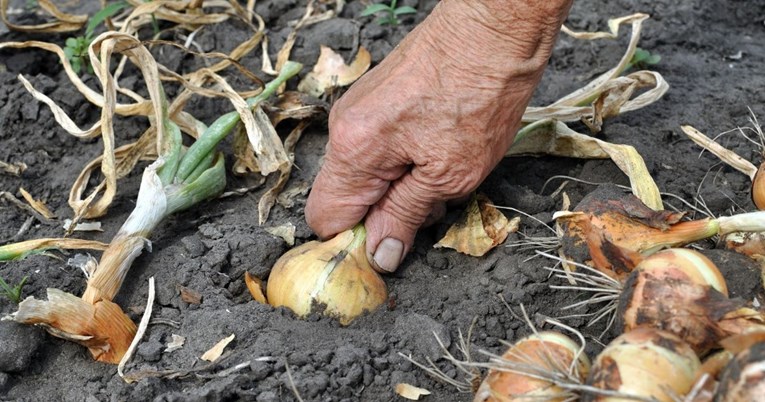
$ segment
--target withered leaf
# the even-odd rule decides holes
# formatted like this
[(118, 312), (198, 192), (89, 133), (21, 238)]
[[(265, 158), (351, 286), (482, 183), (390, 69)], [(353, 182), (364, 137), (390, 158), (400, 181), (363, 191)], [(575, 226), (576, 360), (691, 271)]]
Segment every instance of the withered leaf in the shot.
[(214, 346), (203, 354), (201, 357), (201, 359), (206, 361), (213, 362), (217, 360), (222, 355), (224, 350), (235, 338), (235, 334), (231, 334), (231, 335), (221, 340)]
[(336, 53), (330, 48), (322, 45), (319, 58), (312, 71), (302, 80), (298, 86), (298, 90), (313, 96), (320, 97), (328, 88), (346, 86), (354, 82), (368, 70), (371, 64), (371, 55), (364, 47), (360, 47), (356, 57), (350, 65), (345, 64), (342, 56)]
[(181, 286), (179, 286), (179, 290), (181, 299), (185, 302), (191, 304), (200, 304), (202, 299), (202, 295), (197, 291), (193, 289)]
[(169, 353), (178, 349), (182, 348), (185, 342), (185, 337), (175, 334), (171, 334), (171, 341), (167, 343), (166, 348), (163, 353)]
[(46, 218), (51, 219), (55, 218), (55, 214), (52, 212), (50, 210), (44, 202), (40, 200), (36, 200), (29, 192), (22, 187), (20, 187), (19, 190), (24, 199), (27, 201), (32, 208)]
[(505, 240), (510, 232), (515, 232), (518, 228), (520, 217), (509, 220), (496, 208), (490, 205), (490, 200), (481, 194), (472, 198), (466, 210), (458, 221), (450, 227), (445, 235), (434, 247), (438, 248), (445, 247), (454, 249), (458, 252), (473, 256), (482, 256)]
[(260, 303), (264, 304), (268, 304), (266, 297), (263, 291), (263, 283), (261, 279), (257, 277), (252, 276), (249, 272), (245, 272), (245, 283), (248, 289), (254, 300)]
[(402, 397), (411, 400), (419, 400), (423, 396), (430, 395), (431, 393), (429, 390), (414, 386), (407, 383), (398, 383), (395, 387), (395, 392)]

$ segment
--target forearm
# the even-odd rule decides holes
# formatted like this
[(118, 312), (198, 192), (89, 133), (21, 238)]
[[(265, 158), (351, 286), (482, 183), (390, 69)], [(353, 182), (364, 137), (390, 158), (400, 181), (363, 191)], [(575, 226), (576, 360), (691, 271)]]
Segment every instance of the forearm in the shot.
[[(492, 69), (497, 69), (496, 74), (511, 74), (515, 76), (526, 74), (538, 75), (547, 63), (561, 26), (568, 15), (572, 0), (442, 0), (428, 19), (433, 19), (427, 28), (431, 43), (437, 50), (447, 54), (459, 55), (457, 61), (472, 74), (471, 69), (481, 69), (484, 74), (493, 74)], [(472, 61), (467, 65), (464, 64), (466, 60)], [(509, 69), (513, 71), (500, 72)]]

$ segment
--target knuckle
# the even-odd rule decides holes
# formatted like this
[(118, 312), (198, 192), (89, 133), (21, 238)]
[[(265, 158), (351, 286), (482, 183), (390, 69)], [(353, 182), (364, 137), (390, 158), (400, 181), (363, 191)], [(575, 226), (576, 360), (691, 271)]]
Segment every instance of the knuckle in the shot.
[(477, 160), (465, 157), (454, 160), (440, 160), (428, 163), (423, 169), (424, 181), (436, 192), (441, 195), (443, 199), (448, 199), (461, 196), (469, 193), (475, 189), (481, 182), (487, 173), (487, 169), (484, 164)]

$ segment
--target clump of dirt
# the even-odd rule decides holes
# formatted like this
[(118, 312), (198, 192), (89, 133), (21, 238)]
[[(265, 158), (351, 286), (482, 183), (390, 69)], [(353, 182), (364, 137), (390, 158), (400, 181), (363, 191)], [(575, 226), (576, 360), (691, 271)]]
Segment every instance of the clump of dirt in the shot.
[[(288, 246), (257, 224), (257, 202), (264, 189), (246, 195), (209, 202), (169, 219), (152, 235), (153, 251), (138, 257), (117, 300), (137, 321), (145, 303), (149, 276), (158, 281), (154, 320), (127, 371), (186, 370), (202, 367), (201, 354), (227, 335), (237, 335), (226, 356), (214, 366), (174, 379), (147, 378), (129, 386), (118, 377), (113, 366), (94, 362), (83, 347), (45, 335), (42, 330), (0, 322), (0, 399), (61, 400), (229, 400), (294, 401), (293, 386), (305, 401), (385, 401), (395, 399), (393, 387), (401, 381), (429, 389), (433, 401), (466, 401), (472, 398), (430, 377), (401, 356), (432, 359), (449, 377), (461, 374), (440, 358), (442, 353), (434, 332), (455, 355), (459, 329), (464, 333), (475, 319), (472, 347), (502, 353), (502, 340), (512, 341), (529, 333), (516, 306), (523, 304), (534, 322), (566, 314), (559, 308), (581, 299), (582, 295), (550, 289), (549, 261), (534, 257), (533, 251), (502, 246), (479, 259), (432, 247), (460, 212), (452, 211), (444, 222), (422, 231), (400, 270), (386, 278), (392, 296), (389, 304), (343, 328), (334, 320), (317, 315), (299, 321), (289, 311), (252, 302), (242, 280), (245, 271), (265, 279), (272, 265)], [(640, 11), (650, 14), (640, 46), (663, 57), (656, 68), (672, 87), (657, 104), (606, 121), (600, 138), (636, 146), (660, 188), (688, 200), (702, 196), (707, 208), (716, 215), (751, 209), (748, 179), (705, 154), (680, 132), (680, 124), (691, 124), (711, 135), (748, 122), (749, 108), (759, 116), (765, 115), (765, 77), (761, 73), (765, 55), (765, 2), (689, 2), (635, 0), (615, 2), (577, 0), (567, 24), (575, 30), (603, 30), (607, 19)], [(100, 113), (72, 88), (57, 60), (41, 51), (0, 51), (0, 161), (25, 163), (30, 167), (20, 176), (0, 174), (0, 190), (15, 193), (21, 185), (46, 201), (57, 216), (71, 216), (65, 197), (81, 167), (100, 153), (100, 142), (75, 140), (56, 125), (49, 109), (34, 100), (15, 77), (20, 72), (82, 124), (95, 121)], [(497, 204), (518, 208), (547, 223), (562, 201), (551, 195), (564, 179), (547, 180), (559, 174), (589, 182), (628, 184), (621, 172), (609, 161), (584, 161), (549, 157), (505, 159), (480, 189)], [(350, 57), (361, 45), (370, 50), (374, 62), (379, 62), (437, 2), (405, 0), (398, 4), (418, 6), (418, 14), (402, 18), (402, 25), (384, 28), (359, 15), (365, 6), (360, 1), (349, 1), (341, 16), (300, 31), (292, 57), (312, 66), (323, 43)], [(614, 41), (580, 42), (562, 35), (533, 102), (539, 104), (551, 102), (608, 69), (620, 56), (627, 37)], [(86, 284), (81, 272), (59, 261), (37, 256), (0, 266), (0, 275), (12, 284), (29, 277), (24, 293), (41, 298), (49, 286), (79, 295)], [(291, 29), (287, 23), (302, 16), (306, 1), (263, 0), (255, 8), (267, 22), (272, 53), (279, 49)], [(294, 156), (297, 167), (288, 186), (313, 181), (326, 141), (326, 126), (320, 123), (303, 137)], [(84, 236), (108, 242), (131, 209), (140, 179), (139, 169), (122, 180), (119, 195), (103, 222), (104, 232)], [(225, 50), (252, 31), (238, 23), (225, 23), (201, 31), (195, 38), (203, 50)], [(300, 243), (314, 238), (303, 217), (304, 195), (289, 209), (276, 205), (266, 226), (293, 223)], [(7, 203), (0, 203), (0, 240), (12, 239), (27, 219), (26, 213)], [(201, 99), (191, 105), (190, 112), (207, 123), (230, 108), (226, 102)], [(156, 54), (160, 62), (181, 71), (193, 69), (199, 61), (169, 50)], [(738, 297), (746, 298), (760, 289), (746, 286), (752, 272), (726, 269)], [(136, 138), (146, 126), (137, 119), (120, 119), (115, 127), (120, 142)], [(58, 236), (62, 233), (57, 224), (35, 223), (22, 239)], [(756, 158), (754, 146), (738, 136), (727, 136), (727, 146), (747, 158)], [(596, 187), (573, 180), (564, 188), (574, 204)], [(590, 337), (597, 337), (604, 328), (580, 318), (565, 321)], [(521, 229), (528, 236), (550, 236), (554, 233), (535, 221), (524, 218)], [(201, 303), (192, 305), (180, 298), (181, 286), (201, 294)], [(165, 347), (174, 334), (187, 338), (183, 348), (167, 353)], [(257, 51), (242, 60), (247, 69), (259, 72), (261, 61)], [(0, 28), (0, 41), (32, 39)], [(0, 315), (15, 312), (15, 304), (0, 298)], [(247, 186), (246, 179), (230, 177), (230, 188)], [(588, 352), (598, 352), (598, 342), (589, 342)], [(44, 39), (63, 43), (65, 36), (49, 36)], [(509, 312), (502, 299), (515, 309)], [(685, 208), (669, 198), (666, 202)]]

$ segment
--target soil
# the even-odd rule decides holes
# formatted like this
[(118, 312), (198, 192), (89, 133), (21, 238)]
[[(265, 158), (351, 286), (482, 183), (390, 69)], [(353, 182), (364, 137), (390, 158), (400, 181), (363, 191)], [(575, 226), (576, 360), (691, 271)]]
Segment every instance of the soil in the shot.
[[(545, 318), (567, 315), (560, 308), (584, 297), (571, 291), (551, 290), (550, 285), (561, 284), (542, 268), (552, 263), (534, 257), (534, 251), (501, 246), (479, 259), (432, 247), (461, 212), (456, 207), (442, 222), (420, 232), (411, 254), (396, 273), (386, 277), (392, 302), (345, 327), (317, 314), (306, 320), (296, 319), (290, 311), (253, 302), (242, 281), (245, 270), (266, 280), (272, 263), (289, 247), (264, 229), (290, 222), (296, 226), (298, 243), (315, 238), (303, 219), (304, 195), (290, 209), (277, 205), (265, 226), (257, 225), (256, 209), (263, 187), (246, 195), (211, 201), (167, 219), (152, 236), (153, 251), (138, 257), (116, 301), (138, 321), (146, 301), (149, 277), (155, 277), (157, 288), (154, 320), (127, 371), (202, 368), (201, 354), (230, 333), (237, 336), (225, 358), (213, 367), (175, 379), (148, 378), (133, 384), (125, 384), (112, 365), (94, 362), (84, 347), (49, 336), (42, 329), (0, 322), (0, 399), (81, 401), (132, 400), (183, 401), (219, 400), (296, 401), (291, 384), (306, 401), (400, 401), (393, 389), (401, 381), (431, 390), (430, 401), (470, 401), (472, 396), (436, 380), (401, 356), (409, 355), (422, 362), (431, 358), (449, 377), (462, 377), (445, 359), (434, 332), (456, 357), (459, 338), (474, 323), (471, 340), (474, 359), (486, 359), (478, 350), (501, 353), (504, 344), (531, 332), (519, 316), (521, 303), (537, 326)], [(686, 139), (678, 127), (688, 123), (711, 135), (749, 123), (750, 112), (765, 117), (765, 24), (765, 1), (576, 0), (567, 24), (577, 30), (605, 30), (607, 18), (642, 12), (650, 14), (639, 46), (663, 57), (655, 68), (669, 81), (670, 89), (660, 102), (606, 121), (600, 138), (636, 146), (661, 190), (690, 201), (699, 196), (714, 215), (753, 210), (747, 177), (727, 167)], [(40, 50), (0, 51), (0, 161), (25, 163), (30, 167), (19, 177), (0, 173), (0, 189), (17, 195), (21, 186), (43, 199), (60, 218), (72, 216), (65, 199), (79, 170), (102, 150), (98, 140), (76, 140), (57, 126), (49, 109), (32, 99), (15, 76), (20, 73), (62, 106), (82, 125), (96, 120), (99, 112), (72, 88), (56, 59)], [(628, 183), (612, 162), (545, 157), (505, 159), (480, 188), (497, 204), (517, 208), (548, 224), (562, 200), (552, 193), (564, 180), (551, 178), (560, 174), (594, 183)], [(400, 1), (420, 10), (395, 27), (382, 27), (359, 15), (365, 5), (350, 0), (341, 16), (301, 31), (292, 58), (312, 66), (323, 43), (350, 55), (361, 45), (369, 49), (377, 63), (433, 8), (435, 1)], [(615, 65), (626, 43), (626, 32), (617, 41), (584, 42), (561, 36), (533, 103), (546, 105)], [(23, 295), (43, 298), (49, 286), (80, 295), (86, 284), (81, 272), (58, 260), (37, 256), (0, 266), (0, 276), (11, 284), (29, 276)], [(313, 181), (326, 140), (326, 123), (318, 123), (300, 140), (290, 187)], [(303, 14), (304, 0), (262, 0), (255, 7), (268, 24), (273, 54), (291, 30), (287, 24)], [(108, 242), (132, 208), (140, 178), (140, 168), (120, 181), (119, 196), (102, 222), (104, 231), (81, 236)], [(735, 295), (750, 300), (761, 288), (756, 266), (751, 261), (716, 253)], [(202, 30), (195, 38), (204, 50), (226, 51), (251, 32), (240, 24), (228, 22)], [(28, 218), (27, 213), (4, 201), (0, 205), (0, 240), (12, 239)], [(206, 123), (230, 109), (226, 102), (199, 99), (187, 110)], [(585, 318), (565, 320), (588, 336), (588, 353), (596, 353), (614, 334), (609, 332), (598, 342), (603, 325), (587, 327)], [(120, 144), (136, 138), (147, 125), (145, 119), (118, 119), (117, 131)], [(738, 135), (727, 135), (724, 144), (746, 158), (759, 163), (761, 151)], [(61, 236), (60, 224), (35, 222), (19, 240)], [(195, 61), (170, 50), (156, 57), (179, 72), (195, 69)], [(12, 33), (0, 24), (0, 41), (39, 39), (63, 43), (67, 36)], [(596, 187), (572, 181), (564, 188), (574, 204)], [(531, 236), (551, 236), (549, 230), (525, 218), (520, 231)], [(162, 352), (174, 333), (187, 338), (184, 347), (170, 353)], [(180, 298), (181, 286), (200, 293), (202, 304), (189, 304)], [(260, 51), (242, 60), (251, 71), (260, 71)], [(17, 305), (0, 297), (0, 316), (14, 312)], [(230, 189), (252, 184), (246, 179), (229, 177)], [(12, 17), (28, 23), (38, 18), (31, 12)], [(673, 197), (666, 203), (685, 208)], [(715, 248), (712, 242), (701, 242), (702, 248)], [(22, 8), (26, 2), (19, 0), (10, 3)]]

